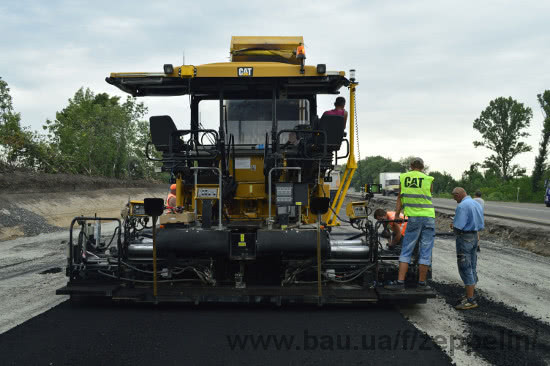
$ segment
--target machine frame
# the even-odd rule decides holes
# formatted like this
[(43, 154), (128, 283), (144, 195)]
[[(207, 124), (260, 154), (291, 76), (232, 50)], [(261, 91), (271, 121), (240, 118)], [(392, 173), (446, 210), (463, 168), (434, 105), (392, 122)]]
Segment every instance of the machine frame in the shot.
[[(413, 302), (424, 302), (435, 294), (429, 291), (417, 292), (412, 286), (402, 293), (392, 293), (383, 289), (382, 284), (396, 277), (398, 256), (382, 252), (378, 231), (383, 222), (371, 222), (369, 203), (372, 193), (366, 192), (364, 201), (349, 203), (347, 220), (338, 218), (357, 165), (355, 158), (355, 115), (357, 82), (352, 72), (348, 80), (343, 71), (331, 72), (322, 64), (306, 66), (302, 37), (233, 37), (231, 46), (232, 62), (201, 65), (164, 66), (164, 73), (111, 73), (106, 82), (136, 97), (189, 95), (191, 111), (189, 129), (178, 130), (169, 116), (155, 116), (150, 118), (151, 142), (146, 148), (148, 158), (161, 164), (162, 171), (169, 172), (176, 187), (176, 207), (167, 207), (156, 226), (156, 216), (142, 215), (140, 201), (130, 201), (122, 214), (123, 222), (119, 222), (117, 247), (81, 233), (74, 241), (73, 226), (80, 223), (82, 233), (89, 232), (89, 221), (99, 227), (101, 218), (80, 217), (74, 219), (71, 225), (67, 271), (70, 283), (56, 292), (74, 297), (97, 296), (142, 302), (180, 301), (198, 303), (202, 302), (337, 303), (367, 303), (387, 300)], [(339, 116), (317, 116), (317, 94), (337, 95), (342, 87), (349, 88), (349, 139), (346, 138), (344, 117)], [(265, 116), (270, 115), (270, 125), (261, 141), (252, 144), (235, 142), (236, 138), (229, 127), (233, 122), (227, 115), (238, 116), (240, 124), (250, 124), (244, 135), (263, 125), (246, 117), (259, 115), (264, 126), (269, 123)], [(199, 122), (199, 103), (205, 100), (219, 100), (219, 124), (217, 130), (203, 128)], [(328, 206), (330, 173), (344, 157), (347, 161), (336, 194)], [(299, 116), (293, 128), (281, 128), (285, 113)], [(407, 283), (416, 283), (416, 266), (413, 262)], [(337, 156), (345, 141), (347, 154)]]

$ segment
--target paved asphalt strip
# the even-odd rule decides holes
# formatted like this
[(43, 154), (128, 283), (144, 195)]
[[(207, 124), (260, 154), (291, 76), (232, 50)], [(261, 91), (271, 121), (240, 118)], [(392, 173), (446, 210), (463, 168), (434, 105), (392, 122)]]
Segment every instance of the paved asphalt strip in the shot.
[(376, 306), (360, 307), (294, 307), (204, 305), (198, 306), (155, 305), (72, 304), (68, 301), (0, 335), (0, 351), (3, 365), (116, 365), (196, 365), (200, 364), (255, 365), (347, 365), (376, 364), (409, 365), (413, 359), (415, 364), (431, 365), (450, 365), (450, 359), (429, 337), (416, 329), (393, 307)]

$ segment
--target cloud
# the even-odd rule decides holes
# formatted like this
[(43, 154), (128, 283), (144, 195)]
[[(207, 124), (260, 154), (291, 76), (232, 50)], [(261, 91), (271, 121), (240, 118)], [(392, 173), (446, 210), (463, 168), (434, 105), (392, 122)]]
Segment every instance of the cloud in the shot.
[[(149, 2), (137, 1), (84, 3), (60, 0), (47, 2), (35, 1), (3, 2), (0, 6), (0, 75), (11, 87), (17, 111), (21, 112), (24, 123), (38, 129), (45, 119), (54, 118), (81, 85), (96, 91), (125, 96), (122, 92), (103, 81), (112, 71), (160, 71), (164, 63), (181, 64), (183, 51), (187, 63), (197, 64), (228, 61), (231, 35), (303, 35), (306, 43), (307, 63), (326, 63), (330, 70), (357, 69), (359, 83), (357, 103), (362, 156), (381, 154), (396, 159), (418, 153), (422, 155), (433, 170), (447, 171), (458, 177), (474, 161), (480, 161), (489, 154), (485, 149), (473, 149), (472, 141), (478, 137), (472, 127), (473, 121), (493, 98), (511, 96), (531, 107), (535, 115), (528, 140), (535, 152), (523, 154), (514, 162), (532, 168), (540, 136), (541, 119), (535, 95), (550, 87), (546, 64), (550, 56), (550, 35), (547, 31), (548, 2), (532, 1), (515, 2), (485, 1), (442, 2), (431, 0), (408, 2), (384, 1), (320, 1), (313, 3), (284, 0), (266, 3), (254, 1), (198, 3), (194, 1)], [(182, 128), (189, 119), (186, 97), (174, 98), (143, 98), (151, 114), (172, 114)], [(334, 96), (320, 96), (319, 112), (332, 107)], [(216, 113), (204, 112), (204, 121), (211, 127), (216, 125)]]

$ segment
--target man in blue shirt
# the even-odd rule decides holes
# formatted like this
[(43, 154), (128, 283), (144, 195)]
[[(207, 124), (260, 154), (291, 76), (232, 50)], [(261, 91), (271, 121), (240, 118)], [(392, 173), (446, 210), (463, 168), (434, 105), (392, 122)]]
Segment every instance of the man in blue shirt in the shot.
[(452, 192), (453, 197), (458, 204), (452, 226), (456, 236), (456, 241), (457, 261), (459, 273), (464, 283), (466, 291), (466, 296), (462, 298), (455, 308), (461, 310), (465, 310), (479, 307), (474, 297), (474, 292), (475, 286), (478, 280), (476, 268), (477, 260), (478, 231), (484, 230), (484, 221), (483, 210), (480, 204), (467, 195), (466, 191), (460, 187), (456, 187)]

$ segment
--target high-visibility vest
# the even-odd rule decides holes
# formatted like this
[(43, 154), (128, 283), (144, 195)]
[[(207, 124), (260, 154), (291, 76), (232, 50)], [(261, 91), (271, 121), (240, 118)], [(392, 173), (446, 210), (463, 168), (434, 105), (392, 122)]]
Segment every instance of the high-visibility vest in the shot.
[[(399, 228), (402, 236), (406, 235), (405, 234), (407, 223), (408, 222), (400, 222), (402, 223), (393, 222), (392, 225), (397, 225)], [(395, 213), (394, 211), (391, 211), (387, 212), (387, 220), (395, 220)], [(403, 219), (405, 219), (404, 218), (403, 214), (400, 214), (400, 218)]]
[(405, 216), (414, 217), (430, 217), (435, 218), (435, 212), (432, 201), (431, 186), (434, 178), (423, 173), (422, 172), (413, 170), (400, 175), (400, 182), (401, 192), (400, 196)]

